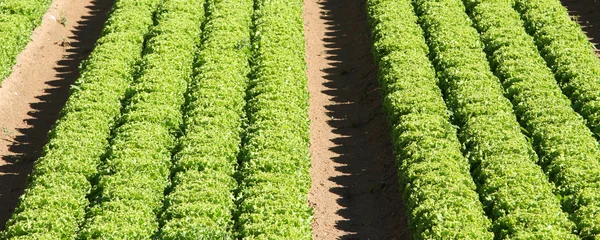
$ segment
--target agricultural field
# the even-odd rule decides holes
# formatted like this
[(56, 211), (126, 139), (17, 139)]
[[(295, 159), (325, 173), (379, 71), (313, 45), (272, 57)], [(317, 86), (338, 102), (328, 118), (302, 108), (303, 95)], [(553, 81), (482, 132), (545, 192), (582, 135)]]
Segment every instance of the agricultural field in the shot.
[(600, 2), (562, 0), (53, 0), (0, 0), (0, 128), (0, 239), (488, 239), (600, 239), (600, 59), (596, 49), (600, 34)]

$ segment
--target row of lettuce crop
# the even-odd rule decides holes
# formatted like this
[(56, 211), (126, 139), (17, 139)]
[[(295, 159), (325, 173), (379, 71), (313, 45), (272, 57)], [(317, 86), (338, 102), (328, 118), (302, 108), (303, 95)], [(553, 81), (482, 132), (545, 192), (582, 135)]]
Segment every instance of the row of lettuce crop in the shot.
[(574, 225), (562, 211), (560, 203), (553, 193), (553, 187), (540, 166), (536, 164), (538, 158), (530, 144), (522, 133), (510, 101), (504, 97), (504, 90), (499, 80), (491, 71), (477, 30), (471, 26), (471, 22), (465, 11), (465, 7), (460, 0), (441, 0), (437, 1), (415, 0), (414, 5), (424, 30), (427, 42), (432, 52), (431, 57), (440, 78), (440, 86), (445, 93), (448, 107), (453, 113), (453, 119), (460, 129), (459, 138), (465, 147), (464, 152), (471, 164), (472, 171), (484, 209), (492, 221), (492, 229), (497, 239), (578, 239), (572, 232)]
[(68, 102), (50, 136), (50, 141), (36, 165), (25, 194), (2, 237), (13, 239), (146, 239), (150, 238), (171, 239), (275, 239), (311, 239), (312, 210), (307, 203), (310, 160), (308, 151), (309, 137), (307, 77), (305, 71), (302, 1), (164, 0), (120, 0), (115, 4), (102, 37), (88, 60)]
[(165, 200), (166, 211), (160, 216), (163, 224), (160, 234), (160, 239), (231, 239), (233, 235), (233, 213), (235, 209), (234, 192), (238, 185), (235, 178), (242, 130), (247, 82), (247, 77), (250, 71), (249, 65), (250, 49), (250, 27), (252, 23), (253, 0), (208, 0), (206, 6), (207, 18), (203, 33), (202, 46), (196, 61), (195, 75), (189, 87), (188, 103), (184, 109), (184, 135), (181, 140), (181, 147), (174, 159), (172, 187)]
[[(307, 202), (310, 180), (308, 98), (301, 0), (117, 0), (100, 40), (82, 69), (82, 74), (50, 135), (49, 140), (29, 179), (27, 189), (1, 237), (11, 239), (312, 239), (312, 211)], [(600, 76), (600, 62), (594, 56), (586, 37), (556, 0), (367, 0), (367, 10), (385, 109), (392, 131), (401, 191), (406, 204), (412, 239), (594, 239), (600, 235), (600, 150), (592, 132), (600, 133), (600, 82), (590, 81)], [(17, 38), (28, 36), (47, 8), (48, 0), (35, 2), (6, 0), (0, 3), (0, 26), (11, 27), (0, 31), (0, 39), (12, 30)], [(18, 54), (17, 43), (8, 41), (1, 54)], [(12, 27), (8, 21), (23, 20)]]
[(86, 207), (90, 204), (86, 197), (92, 190), (91, 182), (98, 174), (97, 168), (108, 144), (112, 127), (121, 110), (121, 100), (132, 79), (143, 50), (144, 38), (153, 22), (153, 15), (159, 0), (119, 0), (115, 4), (111, 15), (95, 49), (83, 66), (82, 75), (77, 81), (69, 99), (61, 114), (59, 119), (49, 134), (49, 141), (44, 148), (41, 158), (37, 160), (32, 174), (29, 178), (27, 188), (14, 214), (7, 224), (4, 238), (27, 239), (65, 239), (74, 238), (85, 217)]
[[(533, 39), (526, 32), (518, 12), (513, 9), (508, 1), (480, 0), (478, 1), (466, 1), (468, 8), (486, 46), (490, 60), (495, 72), (500, 78), (506, 90), (508, 97), (512, 99), (515, 110), (533, 140), (533, 144), (541, 158), (540, 162), (556, 186), (566, 212), (572, 214), (571, 218), (577, 225), (577, 231), (582, 238), (589, 240), (600, 233), (600, 178), (600, 161), (600, 151), (591, 131), (587, 128), (583, 119), (574, 111), (568, 98), (563, 95), (550, 69), (539, 54)], [(550, 222), (546, 218), (543, 222)]]
[(302, 14), (303, 0), (255, 0), (255, 13), (254, 20), (252, 69), (247, 96), (248, 100), (246, 108), (248, 117), (248, 125), (243, 141), (242, 151), (240, 155), (240, 184), (238, 210), (235, 215), (237, 237), (244, 239), (312, 239), (312, 210), (308, 204), (308, 193), (311, 183), (309, 172), (310, 158), (308, 149), (309, 143), (308, 100), (306, 65), (304, 58), (305, 52), (305, 45)]
[(490, 222), (486, 217), (476, 191), (476, 187), (469, 172), (469, 161), (461, 154), (461, 146), (456, 134), (456, 130), (450, 122), (448, 112), (438, 86), (434, 68), (428, 58), (428, 50), (422, 31), (419, 26), (410, 0), (368, 0), (367, 6), (374, 44), (374, 53), (379, 69), (379, 79), (384, 95), (384, 104), (392, 130), (401, 188), (407, 209), (410, 231), (413, 239), (493, 239), (493, 235), (488, 230)]
[(519, 11), (529, 33), (533, 36), (541, 54), (553, 71), (563, 91), (571, 100), (575, 109), (586, 119), (589, 126), (598, 137), (600, 137), (600, 62), (594, 53), (593, 46), (588, 40), (587, 36), (581, 29), (578, 23), (571, 20), (566, 8), (562, 6), (560, 0), (512, 0), (515, 9)]
[(185, 94), (190, 76), (192, 75), (194, 58), (200, 39), (201, 26), (204, 19), (204, 0), (163, 0), (155, 16), (156, 25), (152, 28), (146, 44), (140, 72), (129, 89), (127, 99), (112, 140), (106, 160), (100, 168), (100, 176), (95, 188), (93, 203), (80, 233), (81, 239), (149, 239), (159, 230), (157, 215), (162, 209), (165, 188), (170, 185), (170, 172), (172, 152), (176, 142), (176, 134), (182, 123), (181, 107), (185, 101)]
[(12, 72), (12, 68), (16, 61), (16, 57), (25, 47), (29, 41), (33, 30), (41, 23), (43, 15), (45, 14), (52, 1), (50, 0), (4, 0), (0, 2), (0, 43), (2, 43), (0, 46), (0, 83)]

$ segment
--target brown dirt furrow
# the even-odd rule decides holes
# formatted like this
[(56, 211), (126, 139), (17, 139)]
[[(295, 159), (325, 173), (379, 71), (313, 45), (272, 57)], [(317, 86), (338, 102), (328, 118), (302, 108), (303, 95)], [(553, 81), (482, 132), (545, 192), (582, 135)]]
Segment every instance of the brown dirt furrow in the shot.
[[(19, 196), (23, 193), (27, 177), (47, 140), (47, 134), (57, 118), (69, 95), (69, 87), (79, 76), (78, 67), (82, 59), (88, 56), (101, 32), (107, 17), (107, 13), (112, 6), (114, 0), (54, 0), (50, 8), (44, 17), (42, 24), (34, 31), (30, 42), (18, 57), (13, 73), (3, 81), (0, 89), (0, 229), (4, 229), (5, 223), (10, 217), (18, 201)], [(66, 20), (65, 25), (61, 24), (62, 18)]]
[(304, 13), (310, 99), (309, 115), (311, 120), (311, 153), (312, 161), (311, 176), (313, 181), (309, 196), (309, 200), (315, 211), (313, 226), (313, 239), (408, 239), (407, 220), (403, 203), (398, 188), (398, 181), (390, 137), (390, 131), (382, 111), (381, 98), (376, 78), (376, 68), (371, 52), (371, 48), (366, 21), (365, 0), (304, 0)]
[(567, 8), (572, 19), (579, 23), (585, 33), (588, 37), (590, 41), (596, 48), (596, 55), (600, 57), (600, 0), (561, 0), (562, 4)]

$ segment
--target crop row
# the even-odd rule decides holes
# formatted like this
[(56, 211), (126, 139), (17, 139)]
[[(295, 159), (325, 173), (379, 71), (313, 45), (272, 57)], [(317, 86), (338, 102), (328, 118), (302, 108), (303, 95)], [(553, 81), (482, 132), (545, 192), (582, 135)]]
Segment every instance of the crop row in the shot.
[[(310, 184), (308, 142), (308, 100), (301, 1), (264, 1), (197, 0), (192, 2), (181, 0), (120, 0), (115, 5), (103, 34), (90, 58), (83, 67), (83, 72), (58, 122), (51, 132), (50, 140), (36, 166), (25, 194), (14, 216), (8, 224), (4, 237), (29, 239), (110, 238), (144, 239), (155, 237), (166, 239), (261, 238), (311, 239), (312, 212), (306, 201)], [(200, 33), (204, 15), (208, 16), (203, 37)], [(247, 129), (242, 136), (243, 119), (248, 115)], [(183, 125), (184, 134), (178, 143), (177, 138)], [(252, 55), (253, 69), (249, 64)]]
[(33, 30), (41, 23), (43, 15), (45, 14), (52, 1), (50, 0), (4, 0), (0, 2), (0, 42), (2, 43), (0, 46), (0, 83), (12, 72), (12, 66), (16, 63), (16, 57), (25, 47), (29, 41)]
[(255, 0), (252, 71), (249, 84), (247, 105), (248, 125), (241, 154), (239, 203), (236, 215), (236, 229), (240, 239), (312, 239), (312, 210), (308, 204), (308, 193), (311, 183), (309, 174), (310, 158), (308, 149), (309, 143), (308, 98), (303, 27), (302, 11), (303, 0)]
[(82, 68), (82, 74), (72, 90), (71, 95), (58, 120), (49, 135), (49, 142), (44, 148), (41, 158), (36, 161), (33, 174), (29, 178), (27, 188), (12, 218), (8, 221), (5, 233), (5, 238), (32, 239), (62, 239), (73, 238), (84, 220), (86, 207), (90, 204), (86, 197), (91, 191), (91, 182), (97, 175), (101, 157), (108, 146), (108, 141), (114, 121), (121, 111), (121, 100), (132, 79), (143, 48), (144, 36), (153, 22), (153, 15), (159, 0), (120, 0), (115, 3), (112, 14), (96, 47)]
[(401, 189), (406, 203), (411, 235), (413, 239), (492, 239), (493, 235), (488, 230), (490, 222), (486, 217), (476, 192), (476, 187), (469, 172), (469, 161), (461, 154), (461, 146), (456, 134), (456, 130), (450, 122), (448, 112), (438, 86), (434, 68), (428, 58), (428, 50), (422, 31), (419, 26), (410, 0), (368, 0), (367, 6), (374, 44), (374, 53), (379, 69), (379, 79), (384, 95), (383, 103), (392, 129), (392, 137), (395, 147)]
[(160, 217), (163, 223), (160, 239), (231, 239), (233, 235), (233, 213), (235, 209), (234, 192), (238, 187), (235, 177), (235, 172), (238, 164), (237, 159), (240, 149), (243, 117), (245, 104), (245, 93), (247, 86), (247, 76), (250, 71), (249, 65), (250, 49), (250, 27), (252, 22), (253, 0), (207, 0), (207, 18), (203, 33), (202, 46), (196, 61), (195, 75), (190, 85), (187, 105), (184, 109), (184, 135), (180, 142), (181, 147), (174, 159), (174, 173), (172, 189), (165, 199), (166, 212)]
[(192, 75), (194, 58), (201, 35), (201, 27), (204, 17), (204, 0), (164, 0), (159, 7), (155, 19), (156, 24), (152, 28), (145, 47), (140, 73), (128, 91), (128, 97), (117, 127), (106, 159), (101, 168), (100, 176), (95, 190), (94, 203), (89, 212), (80, 234), (83, 239), (149, 239), (158, 231), (159, 227), (157, 216), (163, 207), (164, 191), (170, 184), (171, 153), (175, 147), (176, 133), (179, 129), (183, 120), (181, 108), (185, 101), (185, 94), (188, 82)]
[(571, 233), (574, 225), (562, 211), (560, 203), (553, 193), (553, 187), (537, 162), (537, 157), (531, 145), (522, 133), (510, 101), (504, 97), (504, 90), (499, 80), (491, 71), (477, 30), (472, 27), (461, 0), (441, 0), (437, 1), (415, 0), (414, 4), (424, 29), (427, 41), (432, 52), (432, 61), (438, 72), (441, 88), (445, 91), (448, 107), (453, 113), (453, 119), (460, 129), (459, 137), (465, 148), (465, 154), (470, 161), (473, 177), (478, 186), (480, 197), (486, 212), (492, 221), (492, 229), (497, 239), (578, 239)]
[(600, 137), (600, 64), (586, 35), (581, 29), (578, 23), (571, 20), (568, 13), (559, 0), (539, 0), (533, 1), (513, 0), (515, 9), (519, 11), (528, 31), (532, 35), (542, 56), (553, 71), (563, 91), (571, 100), (575, 109), (586, 119), (588, 124), (597, 137)]
[(556, 186), (563, 202), (564, 211), (572, 214), (571, 219), (575, 221), (580, 236), (587, 240), (600, 233), (600, 202), (596, 201), (600, 198), (600, 161), (600, 151), (590, 129), (586, 127), (584, 120), (574, 111), (568, 98), (563, 95), (551, 72), (538, 52), (533, 39), (526, 32), (518, 12), (507, 2), (491, 0), (470, 1), (468, 6), (476, 26), (481, 33), (482, 39), (486, 45), (494, 70), (501, 80), (509, 98), (511, 98), (516, 111), (532, 139), (533, 144), (541, 158), (540, 162)]

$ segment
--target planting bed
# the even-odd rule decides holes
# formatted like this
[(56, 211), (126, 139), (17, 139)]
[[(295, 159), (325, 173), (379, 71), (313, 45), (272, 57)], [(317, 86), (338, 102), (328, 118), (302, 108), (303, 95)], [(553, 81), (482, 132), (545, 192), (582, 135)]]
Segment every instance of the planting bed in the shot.
[(2, 137), (0, 141), (0, 239), (600, 239), (600, 62), (596, 48), (600, 33), (596, 1), (544, 0), (227, 0), (0, 0), (0, 123)]

